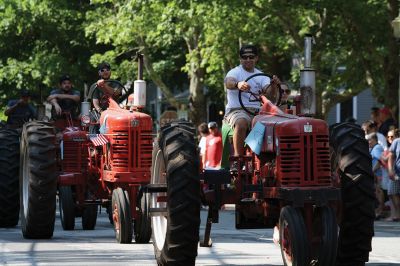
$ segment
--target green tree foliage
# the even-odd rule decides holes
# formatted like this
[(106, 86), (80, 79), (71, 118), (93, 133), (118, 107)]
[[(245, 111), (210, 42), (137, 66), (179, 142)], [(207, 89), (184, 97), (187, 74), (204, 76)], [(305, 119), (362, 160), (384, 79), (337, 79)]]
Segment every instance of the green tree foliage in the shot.
[(87, 62), (94, 51), (90, 48), (94, 46), (90, 39), (85, 38), (83, 24), (85, 17), (85, 10), (90, 9), (89, 1), (43, 0), (0, 0), (0, 7), (0, 51), (0, 94), (4, 104), (6, 98), (18, 97), (18, 89), (28, 88), (37, 95), (42, 94), (41, 98), (47, 97), (50, 88), (58, 85), (58, 77), (68, 72), (73, 78), (77, 88), (82, 89), (84, 81), (96, 78), (93, 74), (93, 70)]
[[(398, 84), (398, 48), (395, 43), (390, 23), (397, 15), (398, 7), (398, 1), (381, 1), (377, 0), (363, 1), (350, 1), (346, 0), (330, 1), (320, 0), (302, 1), (272, 0), (270, 5), (258, 4), (263, 13), (269, 11), (272, 16), (266, 19), (272, 20), (276, 17), (276, 27), (282, 29), (283, 37), (289, 45), (288, 50), (290, 54), (300, 53), (303, 42), (302, 35), (309, 32), (314, 36), (316, 44), (313, 48), (313, 65), (317, 74), (317, 94), (319, 115), (323, 116), (334, 104), (348, 99), (366, 88), (372, 88), (374, 94), (381, 102), (390, 106), (395, 106)], [(296, 74), (292, 80), (297, 81)]]
[[(293, 56), (303, 56), (304, 34), (311, 33), (317, 42), (313, 48), (312, 59), (317, 75), (317, 94), (319, 115), (324, 116), (331, 106), (340, 101), (344, 101), (368, 87), (372, 88), (375, 96), (388, 106), (395, 106), (398, 87), (398, 47), (394, 39), (390, 23), (398, 14), (398, 1), (390, 0), (347, 1), (313, 0), (256, 0), (252, 1), (234, 0), (171, 0), (167, 1), (147, 0), (84, 0), (78, 1), (56, 0), (0, 0), (0, 13), (2, 17), (0, 24), (0, 96), (4, 98), (14, 96), (16, 89), (29, 87), (38, 92), (40, 88), (48, 88), (56, 85), (58, 75), (67, 72), (73, 75), (79, 89), (84, 81), (92, 82), (97, 78), (93, 67), (100, 61), (106, 60), (113, 64), (113, 76), (124, 82), (132, 79), (136, 69), (135, 55), (138, 50), (145, 54), (146, 79), (153, 81), (163, 92), (171, 104), (178, 105), (173, 93), (189, 87), (193, 103), (191, 117), (194, 122), (205, 121), (205, 105), (210, 97), (219, 102), (224, 102), (223, 80), (227, 71), (238, 64), (238, 50), (241, 44), (253, 43), (258, 45), (261, 52), (258, 67), (265, 72), (278, 75), (281, 79), (288, 80), (297, 88), (299, 83), (299, 69), (293, 69), (291, 63)], [(203, 94), (203, 86), (208, 87), (208, 95)]]

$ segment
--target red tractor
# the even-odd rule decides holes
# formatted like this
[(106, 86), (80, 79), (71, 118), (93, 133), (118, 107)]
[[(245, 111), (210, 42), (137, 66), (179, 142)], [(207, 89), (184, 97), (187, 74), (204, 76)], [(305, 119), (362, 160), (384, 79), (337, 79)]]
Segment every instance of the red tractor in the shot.
[[(70, 119), (61, 120), (61, 125), (55, 127), (52, 123), (36, 121), (24, 124), (21, 140), (20, 180), (21, 208), (21, 223), (24, 238), (52, 238), (54, 228), (57, 187), (59, 200), (61, 222), (64, 230), (73, 230), (75, 225), (75, 217), (82, 217), (82, 228), (88, 230), (94, 230), (99, 205), (108, 208), (110, 221), (114, 224), (116, 238), (119, 243), (131, 243), (133, 232), (137, 243), (147, 243), (151, 235), (150, 220), (147, 213), (147, 203), (143, 192), (144, 188), (150, 181), (151, 154), (153, 146), (152, 118), (140, 110), (145, 104), (145, 85), (140, 72), (139, 80), (135, 81), (135, 94), (139, 94), (135, 100), (134, 107), (128, 110), (120, 107), (116, 101), (109, 97), (109, 108), (102, 113), (98, 121), (101, 133), (92, 131), (93, 125), (89, 116), (88, 102), (82, 104), (81, 122), (77, 125)], [(114, 89), (115, 93), (121, 95), (123, 91), (127, 92), (121, 82), (110, 80), (105, 83)], [(139, 69), (141, 70), (143, 56), (139, 55)], [(60, 137), (56, 137), (56, 128), (61, 128)], [(89, 92), (89, 98), (93, 93), (97, 88)]]
[[(200, 216), (200, 202), (209, 207), (204, 235), (199, 246), (208, 247), (212, 245), (210, 235), (212, 223), (217, 223), (219, 218), (218, 213), (223, 204), (235, 204), (235, 223), (237, 229), (275, 228), (275, 239), (280, 245), (284, 265), (300, 266), (305, 265), (364, 265), (368, 259), (373, 233), (374, 209), (374, 184), (370, 155), (364, 133), (359, 126), (350, 123), (336, 124), (329, 128), (325, 121), (309, 117), (309, 113), (301, 113), (312, 111), (315, 97), (303, 88), (302, 96), (297, 104), (297, 116), (280, 111), (275, 104), (279, 104), (280, 95), (276, 96), (276, 101), (273, 105), (265, 96), (253, 94), (254, 99), (261, 102), (261, 110), (253, 119), (251, 133), (259, 143), (259, 151), (254, 152), (255, 148), (247, 147), (246, 155), (237, 157), (230, 156), (230, 163), (236, 162), (240, 166), (235, 172), (227, 169), (198, 171), (199, 161), (194, 139), (194, 129), (185, 123), (172, 123), (162, 128), (157, 141), (153, 155), (151, 186), (159, 189), (150, 193), (149, 210), (151, 216), (155, 254), (159, 265), (194, 265), (198, 248)], [(302, 87), (313, 88), (312, 80), (313, 72), (306, 68), (302, 74)], [(207, 184), (201, 190), (201, 183)]]

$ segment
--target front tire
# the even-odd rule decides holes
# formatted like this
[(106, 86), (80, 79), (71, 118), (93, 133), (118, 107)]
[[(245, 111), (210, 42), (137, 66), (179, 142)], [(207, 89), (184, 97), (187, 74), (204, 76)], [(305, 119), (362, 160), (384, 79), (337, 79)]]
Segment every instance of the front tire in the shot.
[(46, 122), (33, 121), (29, 122), (24, 125), (21, 139), (20, 162), (20, 181), (21, 225), (24, 238), (41, 239), (51, 238), (53, 234), (55, 221), (57, 182), (56, 149), (55, 145), (56, 141), (55, 135), (55, 131), (51, 124)]
[(88, 205), (84, 206), (84, 208), (82, 212), (82, 226), (83, 230), (94, 230), (96, 225), (97, 218), (98, 206), (99, 205)]
[(341, 221), (338, 222), (340, 227), (338, 244), (337, 265), (363, 265), (368, 261), (372, 238), (374, 234), (374, 222), (375, 214), (374, 209), (375, 197), (371, 158), (368, 145), (363, 130), (357, 125), (350, 123), (344, 123), (331, 126), (330, 140), (333, 153), (332, 160), (334, 161), (333, 170), (337, 171), (340, 177), (342, 204)]
[(151, 229), (151, 222), (148, 209), (149, 207), (149, 194), (147, 193), (143, 193), (142, 198), (141, 196), (140, 201), (137, 201), (139, 205), (139, 216), (134, 222), (134, 226), (135, 242), (138, 243), (148, 243), (151, 237), (152, 230)]
[(18, 224), (20, 203), (19, 200), (19, 178), (18, 178), (20, 154), (19, 147), (19, 135), (17, 131), (12, 129), (2, 129), (0, 132), (0, 227), (13, 227)]
[(334, 266), (336, 261), (337, 247), (338, 235), (336, 215), (335, 211), (329, 206), (317, 207), (314, 213), (313, 226), (313, 230), (319, 234), (317, 236), (320, 241), (312, 246), (312, 250), (316, 252), (316, 256), (318, 261), (318, 265), (330, 266)]
[(132, 243), (132, 216), (130, 208), (129, 198), (127, 193), (121, 188), (117, 188), (113, 190), (112, 197), (112, 207), (114, 226), (115, 234), (117, 242), (122, 244), (127, 243)]
[(194, 129), (190, 123), (184, 122), (175, 122), (162, 127), (158, 141), (155, 145), (153, 152), (151, 184), (167, 184), (167, 202), (159, 202), (159, 198), (165, 198), (166, 193), (152, 193), (150, 203), (151, 208), (167, 209), (165, 215), (156, 216), (152, 216), (151, 220), (151, 224), (153, 232), (152, 236), (157, 262), (160, 265), (195, 265), (199, 236), (200, 214), (200, 194), (199, 169), (199, 160), (194, 138)]
[(280, 247), (283, 260), (285, 266), (304, 266), (309, 265), (309, 244), (307, 238), (307, 232), (303, 217), (299, 209), (297, 209), (291, 206), (286, 206), (282, 208), (280, 215), (279, 222)]
[(59, 202), (60, 218), (62, 226), (64, 230), (74, 230), (75, 224), (75, 203), (73, 197), (71, 186), (62, 186), (60, 187), (59, 188)]

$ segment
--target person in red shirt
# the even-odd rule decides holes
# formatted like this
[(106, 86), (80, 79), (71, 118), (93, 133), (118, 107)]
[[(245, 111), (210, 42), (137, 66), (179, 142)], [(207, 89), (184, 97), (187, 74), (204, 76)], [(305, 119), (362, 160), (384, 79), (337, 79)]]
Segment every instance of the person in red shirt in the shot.
[(211, 122), (207, 124), (210, 132), (206, 139), (205, 158), (205, 169), (219, 169), (221, 165), (222, 153), (223, 146), (222, 143), (222, 136), (220, 132), (219, 131), (218, 126), (216, 122)]

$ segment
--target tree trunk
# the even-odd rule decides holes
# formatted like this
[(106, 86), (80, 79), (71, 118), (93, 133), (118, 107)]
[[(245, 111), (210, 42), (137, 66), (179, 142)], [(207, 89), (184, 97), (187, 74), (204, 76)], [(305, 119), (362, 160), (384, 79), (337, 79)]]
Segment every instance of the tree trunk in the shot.
[(204, 73), (205, 73), (204, 69), (200, 68), (195, 64), (191, 62), (191, 69), (189, 74), (190, 78), (190, 110), (189, 117), (192, 122), (196, 125), (198, 125), (203, 122), (207, 122), (206, 107), (206, 103), (205, 96), (203, 92), (204, 86), (203, 79), (204, 81)]
[(160, 75), (153, 69), (151, 60), (149, 55), (148, 48), (146, 44), (142, 38), (139, 38), (140, 45), (142, 46), (142, 50), (144, 55), (144, 65), (148, 74), (149, 74), (150, 78), (160, 89), (166, 98), (169, 104), (170, 104), (179, 109), (179, 104), (169, 87), (164, 83)]
[(190, 107), (189, 118), (196, 126), (203, 122), (207, 122), (206, 109), (206, 101), (204, 93), (203, 94), (204, 89), (205, 69), (201, 67), (202, 57), (200, 53), (199, 41), (200, 35), (200, 31), (195, 31), (195, 33), (188, 36), (185, 39), (190, 56), (189, 69), (188, 73), (190, 80), (190, 84), (189, 88), (190, 94)]
[[(398, 112), (395, 107), (399, 108), (398, 104), (399, 94), (399, 59), (400, 61), (399, 52), (400, 40), (397, 40), (397, 44), (395, 38), (390, 35), (390, 39), (386, 41), (388, 41), (388, 55), (384, 58), (384, 62), (383, 66), (384, 70), (384, 75), (386, 82), (385, 94), (382, 99), (377, 99), (381, 102), (388, 106), (392, 107), (392, 110), (396, 112), (393, 114), (396, 120), (398, 119)], [(388, 1), (389, 5), (389, 11), (388, 24), (399, 15), (399, 5), (398, 1), (394, 0)]]

